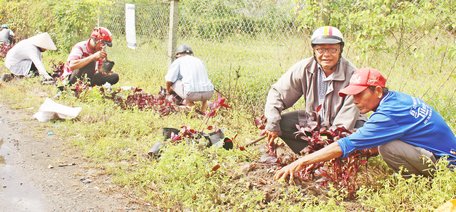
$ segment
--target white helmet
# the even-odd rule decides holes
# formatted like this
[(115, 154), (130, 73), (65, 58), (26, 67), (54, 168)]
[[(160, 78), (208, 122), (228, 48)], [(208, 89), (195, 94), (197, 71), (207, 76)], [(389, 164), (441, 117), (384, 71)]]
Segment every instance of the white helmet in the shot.
[(323, 26), (314, 31), (311, 37), (311, 43), (312, 45), (321, 44), (340, 44), (344, 45), (344, 41), (342, 33), (336, 27), (330, 26)]

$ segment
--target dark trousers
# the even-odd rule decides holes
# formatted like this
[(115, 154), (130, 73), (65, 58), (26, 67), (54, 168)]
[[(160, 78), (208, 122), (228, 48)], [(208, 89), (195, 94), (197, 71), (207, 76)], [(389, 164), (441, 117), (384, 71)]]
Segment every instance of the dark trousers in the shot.
[[(290, 148), (294, 153), (299, 154), (301, 150), (303, 150), (308, 144), (307, 142), (301, 139), (297, 138), (295, 132), (297, 132), (297, 128), (296, 125), (300, 123), (299, 122), (298, 117), (299, 113), (304, 113), (304, 111), (294, 111), (282, 114), (280, 123), (281, 133), (280, 137)], [(365, 122), (366, 121), (362, 121), (358, 120), (355, 125), (355, 128), (359, 128), (363, 126)]]
[(31, 69), (30, 67), (30, 72), (28, 73), (31, 73), (31, 77), (35, 77), (39, 76), (39, 74), (38, 70), (33, 62), (32, 61)]
[(85, 75), (90, 82), (92, 87), (93, 86), (95, 85), (100, 86), (107, 82), (111, 84), (112, 85), (116, 84), (119, 80), (119, 75), (115, 73), (112, 73), (112, 72), (108, 74), (99, 72), (95, 73), (95, 66), (96, 62), (95, 61), (90, 63), (84, 67), (81, 68), (73, 71), (69, 78), (69, 82), (70, 84), (74, 84), (77, 80), (78, 79), (82, 79)]

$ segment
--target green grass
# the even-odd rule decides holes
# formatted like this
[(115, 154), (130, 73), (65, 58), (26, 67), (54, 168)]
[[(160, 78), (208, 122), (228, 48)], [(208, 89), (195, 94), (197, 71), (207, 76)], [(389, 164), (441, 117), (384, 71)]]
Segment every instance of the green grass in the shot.
[[(305, 188), (297, 186), (284, 186), (272, 180), (262, 187), (252, 186), (260, 176), (244, 171), (243, 166), (257, 160), (261, 154), (257, 148), (249, 148), (245, 151), (227, 151), (215, 148), (203, 148), (198, 144), (191, 141), (176, 145), (167, 144), (159, 161), (146, 158), (147, 151), (155, 142), (164, 140), (160, 129), (164, 127), (179, 128), (184, 125), (201, 130), (205, 125), (204, 120), (195, 118), (192, 114), (178, 113), (163, 117), (151, 111), (122, 110), (109, 100), (103, 99), (97, 89), (93, 89), (78, 99), (69, 94), (64, 95), (57, 102), (70, 106), (81, 106), (83, 110), (77, 119), (44, 123), (52, 126), (54, 133), (68, 141), (67, 143), (77, 149), (97, 167), (112, 175), (115, 183), (136, 194), (139, 198), (163, 209), (208, 211), (213, 210), (219, 211), (232, 210), (309, 211), (378, 210), (382, 211), (401, 210), (431, 210), (451, 198), (455, 198), (456, 175), (439, 165), (438, 176), (431, 181), (423, 178), (402, 179), (396, 176), (390, 176), (385, 164), (378, 157), (370, 161), (371, 169), (359, 180), (367, 185), (359, 191), (359, 199), (352, 201), (343, 200), (343, 191), (332, 190), (326, 195), (315, 194)], [(206, 124), (222, 128), (227, 136), (232, 137), (237, 134), (236, 145), (242, 145), (258, 137), (259, 132), (253, 125), (253, 117), (261, 115), (269, 86), (294, 63), (311, 54), (309, 46), (302, 38), (292, 38), (285, 41), (259, 37), (254, 40), (242, 37), (233, 37), (219, 43), (200, 40), (186, 40), (178, 42), (191, 45), (196, 55), (205, 61), (211, 78), (216, 86), (228, 99), (233, 108), (222, 112)], [(453, 71), (456, 66), (455, 58), (445, 58), (438, 48), (453, 40), (452, 36), (436, 39), (429, 35), (417, 45), (417, 49), (397, 57), (393, 52), (369, 52), (363, 55), (347, 44), (345, 51), (346, 57), (359, 67), (369, 66), (377, 68), (388, 76), (389, 89), (402, 91), (422, 98), (439, 111), (455, 132), (456, 126), (456, 100), (456, 78)], [(168, 62), (165, 41), (153, 40), (134, 50), (126, 48), (122, 40), (115, 40), (113, 48), (108, 49), (109, 59), (115, 61), (114, 71), (120, 74), (121, 80), (115, 88), (122, 86), (137, 86), (154, 95), (163, 84)], [(1, 102), (15, 109), (28, 109), (29, 114), (37, 110), (46, 97), (51, 97), (57, 92), (55, 87), (41, 85), (38, 79), (24, 79), (0, 84)], [(51, 60), (64, 61), (68, 55), (46, 53), (44, 57), (48, 67)], [(222, 167), (217, 172), (210, 171), (217, 163)], [(273, 172), (264, 175), (272, 178)], [(275, 196), (268, 198), (269, 192)]]

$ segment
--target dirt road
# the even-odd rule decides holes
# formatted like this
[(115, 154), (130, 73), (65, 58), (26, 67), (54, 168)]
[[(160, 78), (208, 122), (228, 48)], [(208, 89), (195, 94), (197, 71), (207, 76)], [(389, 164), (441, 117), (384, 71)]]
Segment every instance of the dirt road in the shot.
[(78, 152), (71, 148), (54, 133), (32, 118), (33, 110), (13, 110), (4, 105), (0, 104), (0, 211), (145, 211), (144, 205), (135, 204), (133, 200), (120, 193), (120, 189), (112, 184), (108, 176), (102, 175), (95, 169), (90, 169), (88, 162), (83, 159)]

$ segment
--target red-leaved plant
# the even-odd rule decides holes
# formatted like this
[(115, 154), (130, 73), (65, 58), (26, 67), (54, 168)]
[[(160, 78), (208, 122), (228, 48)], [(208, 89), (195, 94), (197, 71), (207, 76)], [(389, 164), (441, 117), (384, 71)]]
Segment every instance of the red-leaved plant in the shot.
[(13, 46), (13, 44), (1, 43), (0, 46), (0, 57), (4, 58), (8, 52)]
[(114, 91), (107, 91), (104, 87), (100, 87), (100, 90), (106, 98), (111, 99), (123, 109), (132, 109), (136, 108), (140, 110), (152, 110), (158, 112), (161, 116), (169, 115), (170, 113), (178, 111), (177, 107), (175, 100), (172, 96), (168, 96), (164, 93), (160, 92), (156, 95), (144, 92), (141, 88), (133, 87), (128, 90), (123, 90), (120, 88)]
[[(177, 134), (171, 134), (171, 140), (176, 143), (184, 139), (189, 139), (195, 142), (200, 142), (202, 138), (208, 141), (208, 146), (212, 145), (218, 142), (223, 139), (224, 144), (222, 148), (229, 149), (233, 148), (233, 141), (235, 137), (232, 139), (225, 137), (223, 131), (219, 128), (208, 124), (209, 119), (213, 118), (217, 115), (219, 110), (223, 108), (227, 109), (231, 107), (226, 103), (226, 99), (219, 94), (218, 93), (217, 100), (209, 104), (209, 111), (204, 114), (205, 118), (204, 125), (201, 130), (197, 130), (192, 128), (188, 126), (182, 126), (180, 132)], [(204, 132), (206, 130), (212, 131), (208, 133)]]
[(65, 63), (61, 61), (57, 62), (53, 61), (51, 61), (51, 70), (54, 72), (50, 75), (52, 76), (54, 80), (60, 80), (64, 72), (64, 67)]
[[(348, 198), (354, 198), (357, 188), (358, 190), (357, 177), (361, 166), (366, 165), (366, 168), (368, 158), (377, 154), (367, 150), (357, 150), (352, 153), (346, 158), (338, 158), (325, 162), (316, 163), (308, 166), (297, 174), (298, 180), (305, 181), (314, 181), (324, 188), (331, 184), (337, 189), (345, 189), (348, 195)], [(296, 137), (309, 144), (308, 146), (301, 151), (301, 155), (309, 154), (321, 149), (326, 146), (336, 141), (353, 133), (353, 132), (342, 127), (329, 127), (321, 126), (316, 113), (306, 115), (307, 119), (302, 125), (297, 125)], [(266, 122), (265, 117), (255, 118), (255, 123), (263, 133)], [(269, 146), (269, 153), (275, 156), (275, 146)], [(286, 164), (281, 164), (281, 160), (277, 160), (280, 166), (288, 165)]]

